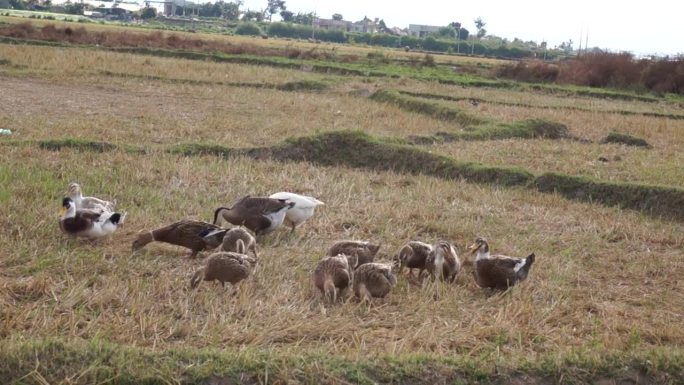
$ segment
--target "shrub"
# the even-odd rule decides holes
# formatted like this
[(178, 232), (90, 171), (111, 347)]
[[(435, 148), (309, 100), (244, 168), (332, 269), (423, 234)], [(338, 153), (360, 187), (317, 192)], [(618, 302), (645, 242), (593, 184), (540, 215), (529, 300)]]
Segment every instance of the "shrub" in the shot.
[(235, 33), (238, 35), (243, 35), (260, 36), (263, 34), (262, 31), (259, 26), (254, 23), (246, 22), (248, 23), (242, 23), (236, 28)]
[(558, 78), (559, 70), (557, 65), (535, 60), (533, 61), (520, 61), (514, 65), (510, 64), (499, 67), (497, 71), (497, 76), (521, 81), (532, 82), (553, 82)]
[(662, 59), (649, 62), (646, 68), (642, 71), (641, 80), (645, 87), (651, 90), (661, 93), (671, 93), (684, 94), (684, 57), (680, 57), (674, 60)]
[(157, 12), (155, 8), (147, 7), (146, 7), (142, 9), (141, 14), (141, 18), (144, 19), (149, 19), (154, 18), (157, 16)]

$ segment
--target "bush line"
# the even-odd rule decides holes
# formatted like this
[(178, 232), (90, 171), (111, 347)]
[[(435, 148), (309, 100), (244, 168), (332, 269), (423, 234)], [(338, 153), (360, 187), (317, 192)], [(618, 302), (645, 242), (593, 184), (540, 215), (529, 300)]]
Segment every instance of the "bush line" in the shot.
[[(509, 187), (520, 186), (547, 193), (558, 193), (570, 200), (597, 202), (605, 205), (634, 210), (656, 217), (684, 222), (684, 190), (672, 187), (623, 182), (604, 182), (585, 177), (553, 173), (545, 173), (539, 176), (519, 168), (490, 166), (472, 162), (461, 162), (445, 156), (434, 154), (413, 146), (376, 138), (359, 131), (338, 131), (286, 140), (283, 144), (266, 147), (237, 149), (216, 145), (193, 143), (176, 145), (166, 149), (169, 153), (190, 156), (210, 155), (224, 157), (244, 156), (259, 160), (266, 159), (282, 161), (309, 162), (326, 166), (345, 166), (353, 168), (388, 171), (416, 175), (421, 174), (449, 180), (463, 179), (469, 182), (498, 185)], [(65, 139), (38, 142), (41, 148), (52, 150), (67, 148), (99, 152), (119, 150), (144, 154), (143, 148), (123, 147), (103, 142), (93, 142), (82, 140)]]

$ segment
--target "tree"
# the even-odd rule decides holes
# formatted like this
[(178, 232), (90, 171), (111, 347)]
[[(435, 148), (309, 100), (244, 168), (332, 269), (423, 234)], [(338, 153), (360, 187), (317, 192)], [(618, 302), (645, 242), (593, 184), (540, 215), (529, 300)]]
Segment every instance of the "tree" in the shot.
[(341, 21), (343, 20), (343, 15), (339, 13), (336, 13), (332, 15), (332, 19), (334, 20)]
[(449, 26), (447, 27), (442, 27), (436, 32), (436, 36), (446, 38), (455, 38), (456, 34), (456, 30)]
[(388, 29), (384, 21), (384, 19), (380, 19), (380, 20), (378, 23), (378, 31), (383, 33), (387, 33)]
[(141, 18), (144, 19), (149, 19), (153, 18), (157, 16), (157, 12), (155, 8), (147, 7), (146, 7), (142, 9), (141, 14)]
[(482, 17), (478, 17), (474, 22), (477, 30), (477, 38), (481, 38), (485, 36), (487, 32), (484, 28), (487, 24), (480, 18)]
[(220, 16), (228, 20), (239, 20), (240, 12), (239, 8), (243, 4), (242, 0), (230, 2), (227, 3), (222, 1), (217, 2), (220, 6)]
[(266, 10), (265, 8), (264, 14), (265, 12), (264, 18), (267, 15), (269, 21), (271, 21), (272, 17), (273, 14), (277, 14), (280, 11), (284, 11), (286, 10), (285, 1), (283, 0), (268, 0)]
[(280, 15), (283, 21), (286, 22), (293, 22), (294, 20), (294, 13), (290, 11), (284, 10), (280, 12)]
[(263, 12), (248, 10), (244, 13), (242, 21), (255, 21), (259, 22), (264, 20), (264, 14)]
[(294, 16), (293, 21), (294, 23), (306, 25), (311, 25), (315, 17), (315, 16), (312, 12), (306, 13), (301, 13), (301, 12)]

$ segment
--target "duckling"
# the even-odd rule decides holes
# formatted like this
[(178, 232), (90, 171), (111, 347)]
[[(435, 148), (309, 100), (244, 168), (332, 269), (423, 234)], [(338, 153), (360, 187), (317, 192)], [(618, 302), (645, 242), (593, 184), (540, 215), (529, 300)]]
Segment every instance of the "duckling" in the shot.
[(132, 244), (132, 251), (135, 251), (154, 241), (167, 243), (188, 248), (191, 250), (188, 258), (195, 258), (200, 251), (213, 249), (217, 247), (222, 243), (225, 232), (221, 227), (206, 222), (193, 220), (185, 219), (157, 229), (139, 234), (136, 239)]
[(391, 270), (391, 265), (382, 263), (377, 263), (373, 262), (361, 265), (355, 270), (353, 278), (353, 290), (355, 295), (363, 301), (371, 303), (372, 298), (384, 298), (391, 290), (392, 286), (396, 283), (396, 279)]
[(285, 218), (285, 222), (291, 226), (291, 232), (294, 232), (295, 228), (308, 219), (313, 216), (316, 206), (325, 204), (323, 202), (313, 197), (301, 195), (289, 192), (279, 192), (271, 195), (270, 198), (284, 200), (287, 202), (295, 203), (294, 207), (291, 207), (286, 213)]
[(70, 197), (65, 197), (62, 202), (63, 212), (59, 222), (60, 228), (64, 233), (74, 236), (83, 238), (96, 239), (110, 235), (115, 232), (119, 225), (125, 217), (125, 214), (109, 212), (103, 212), (85, 209), (77, 210), (75, 202)]
[(534, 252), (525, 258), (519, 258), (500, 255), (490, 255), (489, 247), (486, 238), (477, 237), (473, 245), (468, 248), (473, 254), (477, 253), (475, 260), (475, 269), (474, 274), (476, 282), (480, 287), (486, 287), (501, 290), (505, 290), (519, 282), (525, 280), (531, 267), (535, 260)]
[(453, 245), (446, 241), (440, 240), (434, 244), (431, 251), (426, 260), (426, 267), (429, 273), (434, 277), (444, 281), (454, 282), (456, 276), (460, 270), (461, 266), (461, 262)]
[(238, 241), (242, 241), (243, 245), (245, 245), (246, 250), (252, 251), (255, 258), (258, 258), (256, 247), (257, 245), (256, 239), (245, 229), (241, 227), (236, 227), (226, 231), (223, 237), (222, 246), (222, 250), (230, 252), (236, 252), (238, 247)]
[(68, 197), (72, 199), (75, 204), (77, 210), (80, 209), (88, 209), (101, 211), (114, 212), (116, 204), (116, 201), (111, 202), (94, 197), (83, 197), (81, 188), (78, 183), (73, 182), (68, 185)]
[(333, 244), (326, 254), (329, 256), (334, 256), (340, 254), (357, 256), (359, 266), (373, 261), (381, 246), (380, 244), (376, 244), (366, 241), (345, 240), (339, 241)]
[(218, 252), (211, 254), (208, 258), (204, 267), (196, 271), (191, 279), (191, 288), (196, 289), (201, 281), (211, 281), (218, 280), (224, 288), (226, 281), (235, 286), (244, 279), (248, 278), (256, 264), (257, 260), (244, 254), (245, 248), (244, 244), (240, 238), (237, 240), (238, 252)]
[(418, 241), (410, 241), (405, 245), (404, 245), (395, 258), (399, 263), (399, 274), (401, 275), (404, 267), (408, 267), (410, 276), (413, 272), (415, 268), (419, 269), (418, 277), (420, 278), (426, 268), (426, 260), (433, 249), (432, 245)]
[(282, 199), (274, 199), (262, 197), (252, 197), (248, 195), (236, 202), (231, 208), (221, 207), (215, 210), (213, 223), (217, 224), (220, 217), (234, 225), (242, 225), (254, 232), (257, 236), (268, 233), (274, 230), (282, 224), (286, 214), (289, 209), (295, 206), (295, 202), (287, 202)]
[(326, 256), (319, 262), (313, 274), (313, 280), (315, 285), (323, 294), (324, 298), (336, 303), (338, 294), (348, 287), (352, 283), (353, 275), (353, 271), (358, 261), (356, 256), (348, 256), (341, 254), (334, 256)]

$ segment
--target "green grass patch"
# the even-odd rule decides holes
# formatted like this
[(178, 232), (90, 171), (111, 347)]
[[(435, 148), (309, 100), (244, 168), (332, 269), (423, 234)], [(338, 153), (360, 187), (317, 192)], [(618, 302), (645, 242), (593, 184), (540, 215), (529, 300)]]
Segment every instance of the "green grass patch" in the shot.
[(521, 139), (577, 139), (569, 133), (568, 128), (564, 124), (537, 119), (533, 119), (511, 123), (499, 123), (489, 122), (476, 126), (470, 131), (454, 133), (444, 132), (439, 132), (430, 136), (411, 136), (407, 139), (414, 144), (429, 144), (459, 141), (475, 141), (494, 140), (518, 138)]
[(368, 384), (462, 383), (502, 384), (520, 381), (531, 384), (563, 383), (592, 383), (618, 379), (630, 382), (651, 383), (680, 383), (684, 381), (681, 352), (665, 352), (657, 350), (637, 354), (624, 352), (600, 355), (574, 351), (549, 355), (539, 362), (519, 362), (518, 367), (494, 362), (493, 354), (488, 357), (461, 355), (445, 357), (425, 354), (352, 358), (309, 351), (305, 353), (291, 352), (283, 353), (270, 349), (188, 349), (182, 348), (161, 350), (119, 345), (98, 339), (84, 340), (68, 340), (52, 338), (8, 341), (0, 346), (0, 382), (9, 384), (56, 383), (87, 384), (105, 383), (112, 384), (213, 384), (302, 383), (334, 384), (345, 383)]
[(653, 148), (646, 140), (627, 134), (618, 133), (612, 132), (608, 136), (601, 140), (601, 143), (614, 143), (623, 144), (631, 146), (641, 147), (648, 148)]
[(118, 150), (131, 153), (144, 153), (147, 151), (141, 148), (128, 145), (118, 145), (106, 142), (97, 141), (93, 141), (82, 139), (64, 138), (66, 139), (57, 139), (37, 141), (40, 148), (53, 151), (59, 151), (64, 148), (70, 148), (89, 151), (100, 152), (106, 152)]
[(635, 210), (654, 216), (677, 220), (684, 221), (684, 190), (671, 187), (646, 185), (642, 184), (597, 181), (589, 178), (553, 173), (546, 173), (534, 179), (534, 185), (540, 192), (556, 192), (569, 199), (602, 203), (606, 205)]
[(68, 138), (66, 139), (62, 139), (44, 140), (39, 142), (40, 148), (53, 151), (58, 151), (64, 148), (73, 148), (83, 150), (98, 152), (105, 152), (117, 150), (118, 146), (111, 143)]
[(482, 124), (487, 122), (487, 120), (472, 115), (460, 109), (429, 102), (414, 97), (403, 95), (398, 90), (385, 89), (377, 91), (371, 95), (371, 99), (380, 102), (393, 104), (405, 110), (418, 113), (432, 117), (436, 119), (453, 122), (465, 127), (472, 125)]
[(531, 181), (533, 174), (517, 168), (488, 166), (470, 162), (460, 162), (446, 156), (436, 155), (412, 146), (392, 143), (373, 137), (359, 131), (340, 131), (288, 140), (285, 144), (270, 149), (271, 157), (278, 160), (305, 161), (325, 165), (344, 165), (350, 167), (377, 170), (391, 170), (397, 172), (413, 174), (424, 174), (446, 179), (464, 179), (479, 183), (489, 183), (509, 186), (524, 185)]

